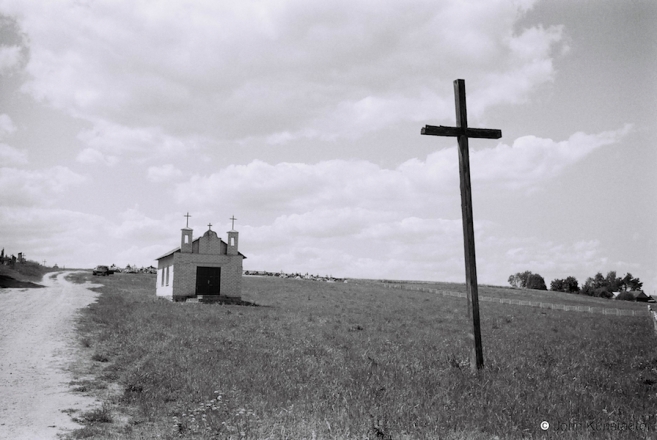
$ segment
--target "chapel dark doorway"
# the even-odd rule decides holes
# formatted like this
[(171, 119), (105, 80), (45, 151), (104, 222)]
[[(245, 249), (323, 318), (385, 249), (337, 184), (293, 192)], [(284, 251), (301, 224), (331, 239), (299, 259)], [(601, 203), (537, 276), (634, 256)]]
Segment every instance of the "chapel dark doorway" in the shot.
[(196, 295), (220, 295), (220, 291), (221, 267), (197, 267), (196, 280)]

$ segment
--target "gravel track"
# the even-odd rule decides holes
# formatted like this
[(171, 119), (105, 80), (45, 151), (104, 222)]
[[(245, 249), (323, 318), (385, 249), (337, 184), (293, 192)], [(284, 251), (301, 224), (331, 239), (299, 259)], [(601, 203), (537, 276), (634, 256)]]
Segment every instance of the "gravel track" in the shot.
[(53, 277), (52, 273), (46, 274), (41, 282), (46, 288), (34, 289), (15, 288), (9, 289), (0, 289), (0, 439), (56, 439), (57, 435), (79, 427), (64, 410), (84, 411), (98, 404), (91, 398), (72, 393), (69, 384), (73, 377), (67, 369), (78, 353), (74, 321), (77, 311), (93, 302), (99, 294), (87, 288), (95, 286), (90, 284), (81, 285), (71, 283), (64, 278), (69, 272), (63, 272)]

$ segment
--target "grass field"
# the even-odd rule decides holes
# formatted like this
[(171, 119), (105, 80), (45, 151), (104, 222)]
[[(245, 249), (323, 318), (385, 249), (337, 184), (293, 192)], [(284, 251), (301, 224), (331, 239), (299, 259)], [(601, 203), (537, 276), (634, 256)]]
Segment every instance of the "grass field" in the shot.
[[(474, 375), (469, 369), (470, 344), (465, 300), (422, 292), (389, 290), (374, 282), (327, 283), (271, 278), (244, 277), (243, 299), (256, 302), (258, 307), (173, 303), (155, 298), (155, 278), (151, 275), (116, 274), (102, 279), (100, 300), (84, 311), (79, 323), (81, 343), (94, 365), (95, 379), (71, 385), (104, 398), (105, 406), (85, 416), (89, 425), (73, 434), (72, 438), (155, 438), (316, 439), (377, 438), (385, 439), (598, 438), (657, 438), (657, 350), (649, 316), (604, 316), (482, 302), (481, 308), (485, 369)], [(542, 420), (552, 425), (546, 432), (539, 428)], [(531, 293), (549, 296), (553, 292)]]
[[(529, 289), (523, 289), (507, 287), (485, 286), (478, 286), (480, 296), (486, 296), (494, 298), (513, 299), (517, 299), (554, 304), (561, 304), (569, 306), (585, 306), (599, 308), (615, 308), (627, 310), (645, 310), (645, 303), (641, 303), (626, 301), (601, 298), (563, 292), (545, 291)], [(418, 283), (409, 282), (401, 284), (404, 288), (425, 288), (466, 293), (466, 287), (464, 284), (432, 282)]]

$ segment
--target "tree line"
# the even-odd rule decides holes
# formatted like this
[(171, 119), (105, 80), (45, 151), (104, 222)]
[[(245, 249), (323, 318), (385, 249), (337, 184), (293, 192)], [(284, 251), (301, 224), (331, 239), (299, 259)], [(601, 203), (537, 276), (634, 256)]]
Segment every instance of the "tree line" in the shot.
[[(596, 297), (613, 298), (613, 292), (634, 291), (640, 291), (643, 285), (639, 278), (633, 277), (631, 273), (627, 273), (624, 277), (618, 277), (615, 271), (609, 271), (605, 277), (600, 271), (593, 277), (589, 277), (584, 284), (580, 287), (577, 279), (573, 276), (569, 276), (564, 279), (555, 279), (551, 281), (549, 290), (587, 295)], [(508, 282), (512, 287), (542, 290), (548, 290), (544, 279), (541, 275), (533, 273), (530, 271), (515, 273), (509, 277)]]

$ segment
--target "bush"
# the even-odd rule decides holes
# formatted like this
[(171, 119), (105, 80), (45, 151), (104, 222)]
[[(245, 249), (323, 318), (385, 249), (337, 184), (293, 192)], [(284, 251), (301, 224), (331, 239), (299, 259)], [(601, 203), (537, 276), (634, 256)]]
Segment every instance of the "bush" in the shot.
[(550, 291), (557, 291), (571, 293), (576, 293), (580, 291), (577, 279), (574, 277), (570, 276), (565, 279), (555, 279), (551, 282), (550, 287)]
[(547, 290), (546, 284), (544, 278), (538, 274), (531, 274), (527, 282), (527, 288), (530, 289), (543, 290)]
[(531, 289), (543, 290), (547, 290), (544, 278), (538, 274), (534, 274), (528, 270), (524, 272), (515, 274), (509, 277), (508, 281), (512, 287), (526, 288)]
[(625, 291), (627, 292), (622, 292), (614, 299), (620, 300), (631, 301), (635, 301), (635, 298), (633, 294), (629, 292)]
[(586, 295), (600, 297), (609, 298), (613, 297), (612, 292), (632, 290), (639, 290), (643, 284), (638, 278), (634, 278), (629, 272), (623, 278), (617, 277), (615, 271), (608, 272), (606, 277), (599, 271), (593, 278), (589, 277), (582, 288), (581, 293)]

